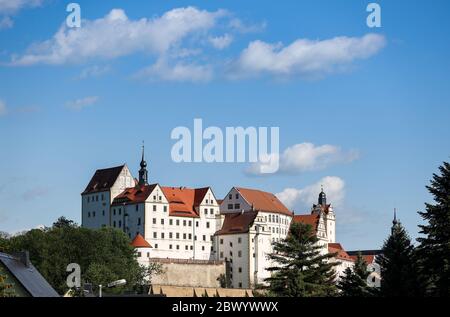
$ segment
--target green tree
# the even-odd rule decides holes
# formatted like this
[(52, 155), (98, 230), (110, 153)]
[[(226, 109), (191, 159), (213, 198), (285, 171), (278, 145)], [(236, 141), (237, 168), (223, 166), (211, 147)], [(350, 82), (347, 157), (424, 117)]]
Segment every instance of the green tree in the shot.
[(4, 275), (0, 274), (0, 298), (3, 297), (15, 297), (15, 292), (12, 284), (8, 283), (7, 284), (6, 277), (7, 279), (6, 275)]
[(55, 226), (41, 230), (32, 230), (22, 235), (10, 238), (11, 251), (29, 250), (31, 261), (52, 286), (61, 294), (65, 293), (68, 289), (66, 282), (67, 274), (66, 269), (68, 264), (73, 263), (79, 264), (81, 268), (81, 277), (83, 281), (91, 283), (95, 286), (107, 284), (118, 279), (127, 279), (126, 287), (110, 290), (113, 292), (132, 289), (137, 285), (142, 284), (142, 269), (137, 262), (134, 248), (130, 244), (129, 237), (119, 229), (105, 228), (98, 230), (93, 230), (79, 227), (70, 222), (57, 221)]
[(8, 233), (0, 231), (0, 252), (7, 253), (8, 253), (9, 249), (9, 237), (10, 237)]
[(318, 239), (314, 233), (310, 225), (299, 223), (292, 223), (289, 234), (285, 240), (273, 243), (274, 253), (270, 254), (269, 258), (277, 264), (267, 269), (273, 274), (265, 281), (269, 283), (268, 289), (269, 295), (273, 296), (292, 297), (313, 297), (332, 296), (336, 293), (335, 278), (335, 273), (333, 267), (338, 264), (329, 261), (335, 254), (324, 254), (319, 253), (321, 248), (318, 244)]
[(340, 296), (347, 297), (365, 297), (372, 296), (373, 292), (367, 283), (367, 279), (370, 274), (367, 269), (367, 264), (361, 254), (362, 253), (358, 253), (353, 269), (348, 268), (343, 272), (345, 273), (338, 283), (338, 288), (341, 292), (340, 291)]
[(421, 292), (414, 248), (408, 235), (401, 223), (394, 220), (390, 236), (385, 242), (382, 249), (381, 255), (377, 257), (377, 262), (381, 268), (381, 282), (380, 295), (387, 297), (405, 297), (420, 296)]
[(425, 203), (426, 212), (419, 212), (420, 216), (428, 223), (424, 225), (419, 225), (420, 233), (425, 236), (416, 239), (420, 244), (418, 248), (418, 253), (421, 275), (426, 285), (427, 294), (433, 296), (450, 297), (450, 163), (445, 162), (439, 167), (440, 175), (434, 174), (429, 186), (427, 186), (428, 191), (432, 194), (435, 202), (434, 204)]

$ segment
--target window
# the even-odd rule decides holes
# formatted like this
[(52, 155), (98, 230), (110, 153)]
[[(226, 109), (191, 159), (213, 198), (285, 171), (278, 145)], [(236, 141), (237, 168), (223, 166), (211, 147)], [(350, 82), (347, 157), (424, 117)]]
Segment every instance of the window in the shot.
[(188, 223), (190, 228), (191, 226), (192, 228), (192, 221), (190, 221)]
[(113, 215), (116, 215), (116, 209), (113, 209)]
[(156, 200), (156, 196), (154, 194), (153, 199), (154, 200)]
[(155, 232), (153, 232), (153, 238), (156, 239), (157, 237), (157, 233)]
[(137, 225), (141, 225), (141, 218), (138, 218), (138, 222)]
[(206, 203), (207, 205), (209, 200), (207, 199), (206, 199)]
[(173, 235), (171, 231), (169, 234), (169, 239), (172, 239), (173, 237)]
[(229, 253), (231, 258), (233, 256), (233, 252), (231, 251)]
[(161, 225), (164, 225), (164, 219), (161, 219)]
[(164, 212), (167, 212), (167, 206), (164, 206), (163, 209)]
[(183, 220), (183, 226), (186, 226), (187, 223), (186, 220)]
[(113, 221), (113, 227), (116, 227), (116, 221)]
[(147, 252), (147, 258), (150, 258), (150, 252)]
[(88, 195), (87, 200), (88, 204), (90, 201), (90, 197)]
[(188, 250), (188, 245), (185, 245), (185, 250)]
[(103, 216), (105, 216), (105, 210), (103, 210), (102, 213)]
[(179, 239), (179, 233), (177, 231), (176, 235), (176, 239)]
[(162, 199), (162, 196), (159, 196), (159, 201), (163, 200)]
[(136, 211), (140, 210), (139, 209), (139, 205), (136, 205), (135, 208)]
[(243, 283), (239, 282), (239, 288), (242, 288), (242, 284)]
[(193, 246), (191, 244), (190, 249), (191, 250), (193, 250)]
[(236, 204), (235, 205), (234, 209), (240, 209), (240, 204), (238, 203)]
[(206, 222), (206, 228), (210, 228), (210, 223), (208, 222)]
[(203, 241), (206, 241), (206, 235), (203, 235)]
[(239, 267), (238, 270), (239, 273), (242, 273), (242, 267)]
[(156, 224), (157, 220), (156, 218), (151, 219), (153, 220), (153, 224)]
[(220, 244), (223, 245), (223, 241), (224, 243), (223, 239), (220, 239)]
[(158, 249), (158, 244), (155, 244), (155, 249)]
[(193, 239), (192, 238), (192, 234), (189, 234), (188, 237), (189, 240)]
[(99, 198), (97, 194), (96, 196), (96, 200), (98, 203), (98, 198)]
[(237, 194), (235, 195), (236, 199), (239, 199), (239, 194)]
[(101, 200), (104, 201), (104, 194), (101, 194)]
[(205, 215), (209, 214), (208, 213), (208, 209), (206, 207), (204, 210)]
[(214, 215), (214, 210), (212, 207), (210, 210), (210, 214), (213, 215)]
[(228, 208), (229, 210), (233, 209), (233, 204), (228, 204)]
[(231, 201), (232, 197), (232, 194), (229, 194), (229, 198)]
[(197, 236), (195, 234), (194, 238), (195, 242), (197, 240)]
[(122, 223), (120, 220), (118, 223), (119, 229), (120, 227), (121, 229)]
[(179, 250), (179, 245), (176, 245), (176, 249)]
[(239, 244), (242, 243), (242, 237), (241, 239), (239, 236), (238, 241)]
[(242, 257), (242, 251), (238, 251), (238, 257)]
[(155, 205), (153, 205), (153, 211), (156, 212), (157, 210), (157, 206)]
[(223, 252), (220, 252), (220, 258), (223, 258)]
[(210, 237), (211, 242), (212, 241), (214, 241), (214, 236), (212, 234)]
[(138, 252), (137, 256), (140, 257), (142, 256), (141, 252)]
[(183, 235), (183, 239), (185, 240), (187, 235), (186, 234), (185, 232)]
[(95, 210), (93, 213), (93, 217), (95, 217)]
[(199, 223), (200, 222), (196, 221), (196, 227), (199, 227)]
[(202, 247), (202, 251), (205, 251), (205, 247), (203, 245)]
[(161, 239), (164, 239), (165, 237), (165, 235), (163, 231), (161, 234)]
[(121, 215), (121, 208), (119, 208), (119, 215)]
[(169, 219), (169, 225), (173, 225), (173, 220), (171, 219)]
[(233, 247), (233, 243), (231, 242), (229, 243), (230, 247)]
[(172, 250), (172, 244), (170, 244), (169, 247), (170, 250)]
[(180, 221), (178, 220), (176, 220), (176, 226), (179, 226), (180, 225)]

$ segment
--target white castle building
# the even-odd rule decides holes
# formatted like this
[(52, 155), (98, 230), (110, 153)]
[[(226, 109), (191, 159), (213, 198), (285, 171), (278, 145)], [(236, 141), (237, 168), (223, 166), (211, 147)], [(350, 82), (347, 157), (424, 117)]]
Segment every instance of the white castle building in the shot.
[(272, 243), (286, 238), (292, 221), (310, 224), (317, 236), (323, 253), (334, 253), (338, 255), (332, 260), (340, 262), (336, 269), (338, 277), (348, 267), (353, 266), (355, 256), (350, 256), (336, 240), (336, 217), (331, 204), (327, 204), (323, 188), (319, 195), (318, 204), (313, 206), (309, 215), (294, 215), (274, 194), (254, 189), (233, 187), (223, 200), (218, 200), (210, 187), (199, 188), (173, 187), (161, 186), (156, 183), (148, 185), (148, 172), (143, 150), (139, 173), (139, 179), (135, 179), (126, 165), (105, 169), (97, 170), (82, 194), (82, 227), (96, 229), (107, 226), (121, 229), (129, 236), (137, 250), (139, 263), (148, 263), (150, 258), (187, 260), (218, 261), (226, 262), (226, 277), (233, 288), (250, 288), (263, 283), (265, 278), (270, 277), (270, 272), (266, 269), (274, 264), (266, 256), (273, 252)]

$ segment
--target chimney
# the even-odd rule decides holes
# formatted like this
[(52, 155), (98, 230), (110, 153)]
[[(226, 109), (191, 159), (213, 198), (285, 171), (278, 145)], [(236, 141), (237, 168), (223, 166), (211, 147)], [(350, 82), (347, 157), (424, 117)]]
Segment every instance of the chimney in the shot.
[(21, 263), (27, 267), (30, 267), (31, 265), (30, 259), (29, 256), (29, 251), (20, 251), (22, 252), (18, 252), (14, 254), (13, 254)]

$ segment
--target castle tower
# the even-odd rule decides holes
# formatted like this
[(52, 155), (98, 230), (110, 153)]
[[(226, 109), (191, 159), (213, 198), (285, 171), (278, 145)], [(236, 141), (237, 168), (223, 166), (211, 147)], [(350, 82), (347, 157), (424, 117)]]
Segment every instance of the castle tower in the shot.
[(145, 150), (144, 143), (142, 146), (142, 158), (140, 163), (139, 178), (139, 185), (141, 186), (148, 185), (148, 177), (147, 164), (145, 160), (144, 154)]

